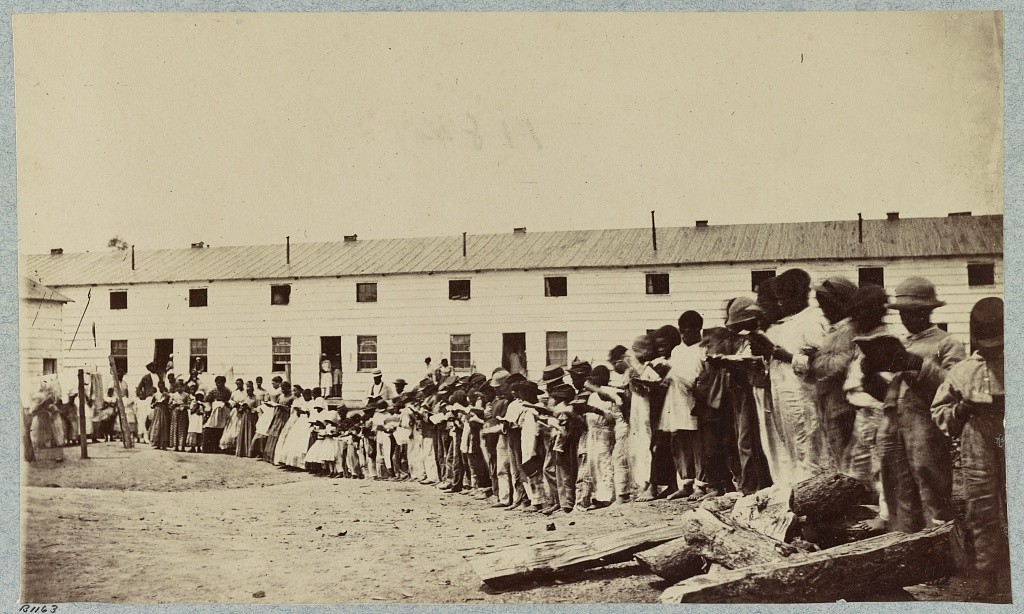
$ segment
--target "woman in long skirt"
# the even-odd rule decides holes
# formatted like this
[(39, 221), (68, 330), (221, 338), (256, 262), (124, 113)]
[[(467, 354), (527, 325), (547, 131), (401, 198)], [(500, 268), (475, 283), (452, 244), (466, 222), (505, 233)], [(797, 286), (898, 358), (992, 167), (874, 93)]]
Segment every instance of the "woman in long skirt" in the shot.
[(310, 403), (311, 395), (304, 392), (304, 396), (301, 402), (297, 401), (293, 404), (293, 419), (289, 422), (295, 422), (285, 437), (279, 443), (279, 448), (281, 448), (275, 456), (276, 461), (279, 457), (281, 463), (298, 469), (305, 469), (305, 461), (306, 455), (311, 445), (310, 440), (313, 433), (310, 415), (311, 411)]
[(236, 383), (236, 390), (232, 392), (229, 404), (228, 404), (231, 409), (220, 443), (221, 450), (227, 453), (233, 454), (236, 448), (241, 422), (241, 417), (247, 406), (246, 403), (247, 398), (243, 386), (243, 380), (237, 378)]
[(172, 396), (172, 404), (171, 442), (175, 451), (185, 451), (189, 424), (189, 410), (191, 403), (190, 395), (186, 393), (183, 385), (179, 384), (179, 388)]
[(253, 382), (249, 381), (246, 385), (246, 399), (244, 407), (241, 414), (239, 430), (236, 446), (236, 456), (241, 457), (249, 457), (252, 441), (255, 435), (255, 429), (258, 418), (257, 408), (260, 403), (255, 395)]
[(150, 431), (150, 437), (152, 445), (159, 450), (166, 450), (170, 445), (171, 440), (170, 436), (171, 416), (171, 411), (166, 394), (158, 390), (153, 394), (152, 401), (152, 425)]
[(262, 457), (264, 461), (276, 464), (275, 456), (280, 442), (289, 426), (292, 414), (291, 407), (292, 401), (290, 385), (285, 382), (282, 386), (283, 395), (280, 404), (276, 405), (273, 419), (267, 430), (267, 434), (263, 449)]

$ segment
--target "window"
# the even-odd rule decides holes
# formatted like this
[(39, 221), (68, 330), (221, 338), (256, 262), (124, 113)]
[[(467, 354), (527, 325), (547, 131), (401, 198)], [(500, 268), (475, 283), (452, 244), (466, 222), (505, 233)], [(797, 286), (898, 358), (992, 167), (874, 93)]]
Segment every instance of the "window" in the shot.
[(972, 287), (979, 286), (991, 286), (995, 285), (994, 263), (971, 263), (967, 265), (968, 273), (968, 285)]
[(777, 276), (775, 270), (753, 270), (751, 273), (751, 288), (753, 292), (757, 292), (760, 285), (764, 282)]
[(43, 375), (55, 374), (56, 370), (57, 360), (52, 358), (44, 358), (43, 361)]
[(207, 372), (208, 362), (208, 343), (207, 339), (190, 339), (190, 352), (189, 371), (195, 370), (201, 373)]
[(884, 267), (861, 267), (859, 270), (859, 287), (864, 287), (870, 285), (875, 285), (880, 287), (884, 287)]
[(563, 331), (550, 331), (546, 333), (546, 345), (547, 365), (564, 366), (568, 364), (567, 332)]
[(113, 356), (116, 369), (119, 375), (126, 374), (128, 367), (128, 344), (127, 340), (111, 340), (110, 345), (110, 354)]
[(374, 283), (357, 283), (356, 286), (357, 297), (356, 298), (357, 302), (377, 302), (377, 283), (373, 282)]
[(449, 300), (470, 300), (470, 280), (449, 280)]
[(544, 289), (546, 297), (554, 297), (567, 296), (567, 278), (563, 276), (561, 277), (544, 277)]
[(646, 294), (651, 295), (665, 295), (669, 294), (669, 274), (665, 273), (650, 273), (646, 275)]
[(111, 291), (109, 295), (110, 307), (111, 310), (120, 310), (127, 309), (127, 305), (128, 301), (127, 296), (127, 291)]
[(290, 284), (284, 284), (280, 285), (271, 285), (271, 305), (288, 305), (290, 302), (290, 294), (291, 288)]
[(357, 336), (357, 371), (369, 371), (377, 368), (378, 364), (377, 355), (378, 348), (376, 336)]
[(472, 365), (470, 349), (470, 335), (466, 334), (452, 334), (450, 338), (450, 355), (451, 365), (454, 369), (461, 370), (469, 370)]
[(208, 304), (208, 292), (206, 288), (189, 289), (189, 307), (206, 307)]
[(291, 338), (283, 337), (272, 338), (272, 372), (285, 372), (287, 366), (291, 361)]

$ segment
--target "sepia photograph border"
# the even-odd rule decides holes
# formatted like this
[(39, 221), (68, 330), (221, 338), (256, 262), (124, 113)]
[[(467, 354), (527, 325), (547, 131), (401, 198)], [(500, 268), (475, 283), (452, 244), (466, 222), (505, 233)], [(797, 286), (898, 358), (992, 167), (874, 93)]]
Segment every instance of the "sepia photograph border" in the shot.
[[(1020, 287), (1023, 278), (1021, 201), (1024, 197), (1024, 121), (1021, 116), (1024, 105), (1024, 1), (1020, 0), (647, 0), (636, 2), (605, 0), (592, 2), (543, 0), (498, 2), (491, 0), (378, 1), (370, 0), (154, 0), (142, 1), (106, 0), (47, 0), (5, 2), (0, 50), (0, 237), (3, 241), (0, 262), (4, 292), (0, 292), (0, 392), (8, 405), (0, 432), (0, 494), (4, 513), (0, 514), (0, 540), (5, 554), (0, 560), (0, 612), (20, 612), (20, 426), (11, 403), (19, 398), (18, 239), (13, 44), (12, 15), (29, 13), (126, 12), (419, 12), (586, 11), (721, 12), (998, 10), (1004, 12), (1004, 256), (1006, 264), (1004, 288)], [(1022, 344), (1010, 343), (1005, 370), (1015, 383), (1009, 396), (1012, 408), (1006, 415), (1007, 483), (1013, 485), (1007, 492), (1010, 545), (1016, 610), (1024, 603), (1024, 488), (1024, 417), (1019, 386), (1023, 385), (1024, 351)], [(354, 605), (264, 605), (144, 606), (108, 604), (63, 604), (55, 611), (76, 613), (138, 611), (167, 613), (249, 611), (378, 611), (405, 609), (427, 612), (448, 611), (445, 604), (414, 606)], [(984, 612), (997, 607), (980, 603), (879, 603), (802, 605), (799, 611), (856, 611)], [(520, 611), (558, 611), (599, 608), (604, 611), (664, 610), (663, 606), (625, 604), (593, 606), (515, 606)], [(713, 605), (714, 611), (771, 612), (794, 612), (793, 605)], [(1005, 318), (1012, 331), (1024, 316), (1018, 296), (1004, 290), (1009, 309)], [(504, 606), (462, 606), (459, 611), (495, 610)]]

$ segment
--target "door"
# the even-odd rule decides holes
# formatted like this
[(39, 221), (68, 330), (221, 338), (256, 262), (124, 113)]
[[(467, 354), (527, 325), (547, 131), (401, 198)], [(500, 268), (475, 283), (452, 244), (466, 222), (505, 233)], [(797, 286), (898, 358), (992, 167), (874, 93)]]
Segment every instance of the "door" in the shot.
[(520, 373), (527, 376), (526, 348), (526, 333), (503, 333), (502, 367), (511, 373)]
[(164, 370), (171, 371), (173, 368), (167, 365), (171, 362), (173, 351), (173, 339), (155, 339), (154, 360), (160, 370)]
[(340, 397), (342, 385), (341, 336), (323, 336), (320, 338), (321, 352), (319, 366), (318, 386), (322, 389), (324, 396)]

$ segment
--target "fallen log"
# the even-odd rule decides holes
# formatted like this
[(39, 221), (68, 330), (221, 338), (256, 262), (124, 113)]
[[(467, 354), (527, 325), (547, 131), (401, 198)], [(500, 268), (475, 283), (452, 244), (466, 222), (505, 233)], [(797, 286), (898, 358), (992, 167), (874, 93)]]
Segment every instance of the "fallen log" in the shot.
[(776, 541), (787, 542), (794, 536), (792, 528), (795, 515), (791, 510), (792, 490), (784, 485), (775, 485), (739, 499), (734, 506), (730, 515), (730, 519), (740, 526), (754, 530)]
[(792, 504), (791, 509), (798, 516), (804, 516), (811, 520), (833, 520), (843, 516), (851, 507), (870, 502), (871, 492), (863, 483), (848, 476), (836, 473), (823, 473), (798, 483), (793, 488)]
[(697, 509), (687, 518), (688, 530), (685, 536), (633, 555), (641, 568), (668, 580), (677, 581), (704, 573), (712, 563), (731, 569), (786, 560), (787, 556), (798, 553), (797, 548), (769, 538), (755, 531), (722, 521), (712, 513), (704, 509)]
[(877, 594), (947, 576), (954, 571), (953, 541), (960, 529), (948, 522), (939, 527), (913, 534), (891, 533), (785, 561), (691, 577), (665, 590), (661, 597), (661, 603), (820, 603), (840, 600), (866, 600)]
[(515, 545), (479, 555), (468, 560), (469, 564), (486, 585), (492, 588), (511, 588), (536, 579), (551, 579), (588, 569), (630, 560), (635, 553), (681, 537), (689, 531), (691, 526), (688, 520), (692, 512), (680, 517), (672, 523), (659, 526), (637, 528), (594, 537), (583, 541), (576, 539), (547, 540), (531, 544)]

